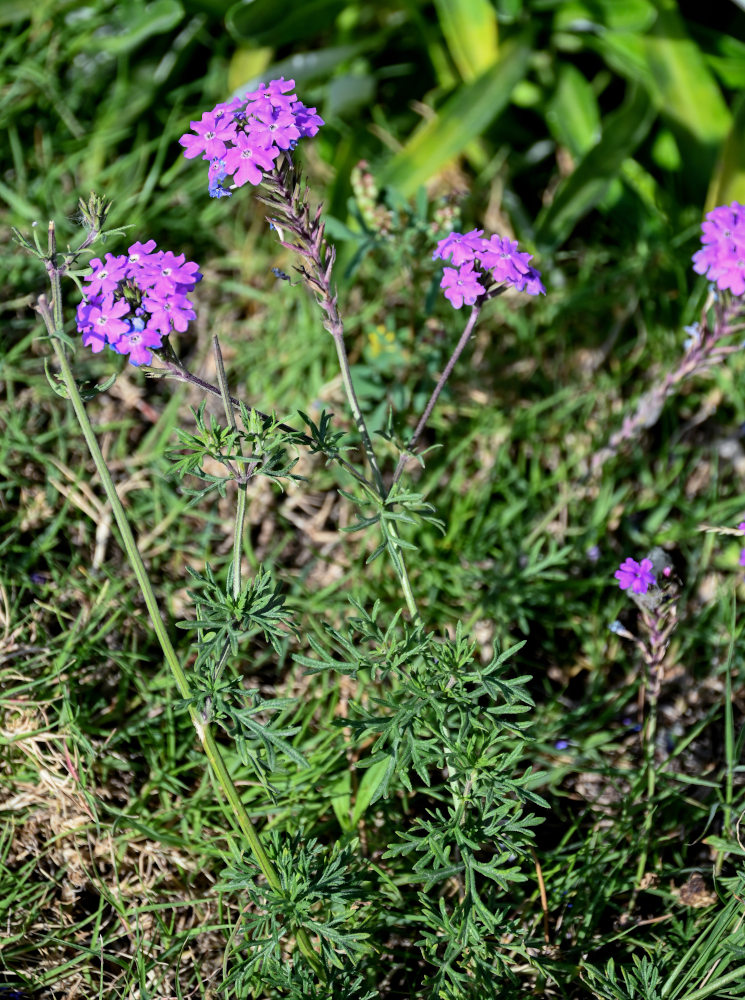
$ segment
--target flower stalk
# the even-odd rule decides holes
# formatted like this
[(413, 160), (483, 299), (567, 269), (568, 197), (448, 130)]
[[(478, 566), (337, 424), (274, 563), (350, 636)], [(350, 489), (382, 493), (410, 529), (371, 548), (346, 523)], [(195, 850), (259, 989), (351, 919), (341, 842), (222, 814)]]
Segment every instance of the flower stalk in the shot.
[[(182, 699), (190, 700), (192, 692), (184, 670), (177, 656), (160, 613), (159, 606), (123, 506), (118, 495), (82, 400), (62, 341), (63, 325), (60, 277), (65, 268), (57, 266), (54, 226), (50, 221), (49, 234), (50, 247), (47, 266), (52, 288), (52, 304), (42, 295), (38, 300), (37, 309), (46, 327), (53, 345), (67, 393), (114, 516), (127, 557), (135, 575), (156, 636)], [(230, 806), (237, 825), (243, 834), (264, 877), (274, 891), (281, 894), (283, 889), (277, 870), (265, 850), (258, 834), (245, 808), (209, 725), (201, 716), (194, 705), (189, 704), (189, 713), (211, 768)], [(299, 927), (296, 931), (297, 944), (309, 964), (320, 978), (324, 979), (324, 969), (305, 929)]]

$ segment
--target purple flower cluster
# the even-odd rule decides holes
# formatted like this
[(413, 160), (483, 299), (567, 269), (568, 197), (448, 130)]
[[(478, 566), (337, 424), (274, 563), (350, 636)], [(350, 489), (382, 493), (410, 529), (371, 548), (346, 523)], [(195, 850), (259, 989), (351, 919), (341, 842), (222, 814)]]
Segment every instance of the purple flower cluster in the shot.
[(88, 282), (84, 299), (77, 309), (77, 326), (85, 345), (98, 354), (106, 345), (119, 354), (126, 354), (134, 365), (148, 364), (151, 360), (151, 350), (162, 347), (162, 338), (175, 330), (182, 332), (196, 315), (188, 296), (201, 277), (196, 263), (186, 261), (183, 253), (177, 256), (169, 251), (157, 251), (155, 241), (151, 240), (144, 244), (137, 242), (130, 247), (128, 255), (115, 256), (107, 252), (104, 262), (97, 258), (91, 261), (91, 272), (83, 279)]
[(730, 290), (733, 295), (739, 296), (745, 293), (745, 206), (733, 201), (731, 205), (717, 207), (708, 213), (703, 223), (701, 241), (704, 247), (692, 256), (694, 269), (698, 274), (707, 274), (708, 279), (716, 284), (720, 290)]
[(440, 287), (445, 290), (445, 296), (457, 310), (465, 303), (472, 306), (480, 296), (500, 285), (508, 285), (532, 295), (545, 294), (538, 270), (529, 264), (532, 255), (517, 250), (518, 243), (493, 234), (489, 239), (483, 238), (483, 230), (475, 229), (465, 234), (453, 232), (438, 242), (433, 258), (449, 259), (454, 267), (445, 267)]
[(639, 563), (629, 557), (620, 566), (614, 575), (619, 582), (620, 589), (625, 590), (630, 588), (634, 594), (645, 594), (649, 588), (656, 585), (656, 581), (653, 571), (653, 564), (651, 560), (646, 558)]
[[(202, 158), (209, 161), (209, 195), (216, 198), (230, 196), (233, 189), (248, 183), (255, 185), (261, 184), (264, 171), (271, 170), (281, 151), (293, 150), (299, 138), (314, 136), (324, 123), (314, 108), (308, 108), (290, 92), (294, 87), (294, 81), (280, 78), (230, 101), (218, 104), (210, 111), (203, 114), (201, 120), (189, 122), (194, 133), (185, 133), (178, 142), (185, 147), (184, 157), (193, 158), (202, 153)], [(226, 187), (227, 178), (232, 178), (232, 183)]]

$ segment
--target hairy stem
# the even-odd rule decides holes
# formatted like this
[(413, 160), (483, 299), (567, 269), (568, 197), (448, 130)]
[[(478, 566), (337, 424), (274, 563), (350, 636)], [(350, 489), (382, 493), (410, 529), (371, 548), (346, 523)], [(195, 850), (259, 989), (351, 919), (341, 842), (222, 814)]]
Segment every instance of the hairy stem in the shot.
[(395, 486), (402, 473), (408, 457), (416, 444), (427, 423), (437, 401), (472, 333), (481, 310), (481, 304), (477, 304), (473, 307), (465, 328), (453, 352), (434, 389), (418, 423), (407, 445), (404, 453), (400, 457), (391, 484), (391, 489)]
[[(377, 491), (383, 502), (388, 496), (372, 441), (355, 389), (345, 345), (343, 322), (338, 309), (338, 296), (332, 291), (331, 278), (335, 257), (335, 249), (326, 245), (320, 205), (312, 219), (307, 205), (308, 189), (303, 190), (291, 160), (287, 156), (283, 163), (274, 169), (267, 186), (269, 194), (261, 199), (281, 217), (269, 218), (270, 224), (278, 233), (282, 245), (298, 254), (304, 262), (298, 269), (315, 294), (318, 305), (325, 314), (324, 326), (332, 336), (335, 345), (345, 392), (350, 408)], [(395, 523), (391, 519), (386, 528), (391, 540), (392, 563), (399, 579), (406, 604), (412, 619), (417, 622), (421, 621), (401, 549), (397, 544), (398, 535)], [(284, 239), (286, 229), (293, 241)]]
[[(49, 270), (52, 288), (52, 309), (44, 296), (40, 297), (37, 308), (44, 321), (53, 344), (66, 390), (116, 521), (127, 557), (137, 580), (157, 638), (182, 698), (191, 698), (190, 685), (168, 635), (154, 592), (128, 520), (105, 461), (79, 392), (63, 345), (60, 339), (63, 329), (59, 270), (53, 268)], [(280, 894), (283, 890), (277, 870), (268, 856), (245, 808), (209, 725), (203, 720), (194, 705), (189, 705), (189, 714), (212, 769), (229, 803), (238, 826), (246, 838), (259, 867), (270, 886)], [(299, 928), (296, 933), (299, 948), (318, 976), (324, 978), (324, 970), (305, 929)], [(54, 230), (50, 223), (50, 244), (54, 244)]]

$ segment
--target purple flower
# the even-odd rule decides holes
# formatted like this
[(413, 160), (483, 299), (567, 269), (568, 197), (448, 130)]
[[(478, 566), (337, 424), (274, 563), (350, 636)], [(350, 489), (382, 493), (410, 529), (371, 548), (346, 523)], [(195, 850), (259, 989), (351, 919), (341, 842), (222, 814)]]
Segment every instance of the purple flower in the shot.
[(475, 229), (466, 234), (452, 232), (438, 242), (437, 247), (433, 254), (433, 259), (450, 259), (454, 267), (460, 267), (462, 263), (472, 262), (481, 250), (485, 241), (481, 239), (484, 230)]
[(224, 181), (228, 177), (228, 173), (224, 159), (215, 159), (210, 161), (210, 165), (208, 171), (208, 188), (210, 197), (217, 198), (232, 196), (232, 192), (224, 186)]
[(731, 205), (717, 207), (708, 213), (703, 223), (701, 240), (703, 247), (692, 256), (695, 273), (704, 274), (721, 290), (729, 289), (736, 297), (745, 293), (745, 206), (733, 201)]
[[(279, 78), (229, 102), (220, 104), (202, 116), (202, 121), (190, 123), (196, 135), (186, 134), (179, 141), (185, 148), (185, 157), (192, 158), (201, 152), (202, 158), (210, 161), (208, 184), (210, 197), (229, 197), (231, 187), (236, 188), (248, 183), (259, 185), (266, 171), (271, 171), (280, 152), (292, 150), (300, 138), (314, 136), (324, 123), (314, 108), (307, 108), (292, 92), (295, 81)], [(233, 183), (229, 187), (225, 179), (233, 174)]]
[(148, 295), (143, 296), (143, 305), (151, 317), (149, 325), (163, 335), (168, 335), (173, 328), (182, 333), (186, 330), (189, 321), (197, 317), (187, 297), (183, 295), (168, 293), (164, 296)]
[(107, 253), (105, 257), (105, 263), (96, 257), (89, 262), (93, 272), (87, 279), (90, 283), (86, 292), (90, 295), (102, 295), (114, 291), (118, 285), (126, 276), (126, 259)]
[(141, 288), (151, 287), (157, 296), (165, 296), (175, 291), (180, 284), (191, 288), (201, 277), (196, 262), (185, 262), (184, 254), (176, 256), (171, 251), (157, 253), (148, 258), (138, 279), (138, 283)]
[(291, 110), (274, 107), (270, 107), (268, 113), (259, 112), (252, 122), (250, 135), (252, 139), (263, 137), (269, 147), (273, 141), (281, 150), (286, 150), (299, 139), (300, 133), (295, 121), (295, 116)]
[(483, 245), (479, 255), (483, 267), (492, 272), (493, 280), (500, 283), (505, 282), (515, 285), (523, 280), (530, 270), (529, 262), (532, 255), (517, 250), (517, 242), (494, 235), (488, 240), (482, 240)]
[(254, 185), (260, 184), (263, 177), (262, 169), (267, 170), (272, 168), (274, 161), (279, 154), (279, 149), (272, 145), (272, 137), (268, 135), (240, 133), (236, 139), (237, 145), (228, 151), (225, 158), (226, 173), (234, 175), (234, 181), (237, 186), (243, 186), (247, 181)]
[(128, 330), (119, 337), (115, 344), (110, 345), (116, 352), (123, 355), (129, 355), (130, 362), (136, 366), (150, 363), (152, 359), (151, 349), (162, 347), (162, 337), (160, 333), (145, 324), (141, 317), (137, 317), (128, 324)]
[(620, 589), (625, 590), (630, 588), (633, 593), (641, 595), (646, 593), (650, 587), (655, 585), (656, 581), (652, 571), (653, 565), (651, 560), (645, 558), (639, 563), (629, 557), (620, 566), (614, 575), (619, 582)]
[(128, 277), (134, 277), (139, 274), (142, 267), (146, 265), (146, 258), (150, 256), (157, 245), (154, 240), (150, 240), (144, 244), (138, 241), (131, 246), (130, 245), (127, 258), (128, 264), (126, 273)]
[(308, 108), (299, 103), (294, 112), (295, 116), (295, 122), (301, 137), (312, 137), (316, 135), (320, 128), (324, 123), (323, 119), (316, 113), (316, 108)]
[(83, 332), (83, 342), (86, 346), (90, 346), (94, 353), (100, 352), (106, 343), (113, 343), (124, 332), (128, 329), (129, 324), (121, 318), (130, 311), (129, 303), (124, 299), (114, 300), (114, 295), (110, 293), (105, 296), (92, 299), (90, 307), (86, 315), (86, 328)]
[(196, 135), (185, 134), (179, 139), (179, 143), (186, 148), (184, 154), (186, 158), (195, 158), (200, 152), (208, 159), (219, 158), (225, 155), (226, 143), (232, 141), (236, 133), (236, 127), (229, 112), (224, 108), (217, 108), (210, 112), (205, 112), (200, 121), (191, 121), (190, 125)]
[(445, 267), (440, 287), (445, 288), (445, 296), (456, 309), (460, 309), (464, 302), (469, 305), (473, 305), (478, 297), (484, 293), (485, 289), (479, 280), (480, 275), (474, 271), (474, 263), (465, 263), (458, 269)]
[(262, 102), (266, 102), (274, 106), (283, 107), (296, 100), (296, 94), (287, 95), (287, 91), (294, 89), (294, 80), (287, 81), (282, 77), (278, 80), (270, 81), (269, 85), (260, 84), (258, 89), (252, 92), (247, 92), (243, 97), (243, 102), (253, 105)]
[(546, 294), (545, 288), (541, 282), (540, 273), (536, 268), (530, 266), (527, 273), (514, 283), (514, 286), (517, 291), (523, 291), (531, 295)]
[(201, 278), (197, 264), (186, 261), (183, 254), (177, 255), (169, 251), (158, 251), (154, 240), (144, 243), (138, 242), (130, 246), (128, 254), (115, 257), (107, 253), (105, 265), (99, 260), (92, 261), (92, 271), (83, 278), (88, 284), (85, 295), (77, 310), (77, 326), (84, 344), (98, 354), (106, 345), (117, 353), (129, 355), (130, 362), (136, 365), (150, 363), (153, 349), (161, 348), (163, 338), (176, 330), (183, 332), (196, 314), (188, 297), (194, 286)]
[(473, 305), (477, 296), (485, 292), (491, 297), (500, 290), (497, 286), (509, 285), (530, 295), (545, 294), (538, 270), (528, 263), (532, 259), (529, 253), (519, 251), (517, 242), (494, 235), (487, 239), (483, 238), (482, 231), (475, 229), (465, 234), (453, 232), (438, 242), (433, 258), (450, 259), (457, 268), (469, 267), (473, 273), (471, 289), (477, 281), (480, 291), (474, 297), (470, 290), (468, 296), (459, 297), (452, 289), (456, 284), (452, 268), (445, 268), (441, 284), (446, 296), (456, 308), (460, 308), (464, 301)]

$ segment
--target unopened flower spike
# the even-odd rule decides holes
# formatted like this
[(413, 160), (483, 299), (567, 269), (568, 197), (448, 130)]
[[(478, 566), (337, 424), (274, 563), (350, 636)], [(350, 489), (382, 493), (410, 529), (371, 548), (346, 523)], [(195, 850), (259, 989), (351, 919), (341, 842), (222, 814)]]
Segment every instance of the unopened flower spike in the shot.
[(190, 159), (200, 155), (209, 162), (208, 187), (210, 196), (215, 198), (228, 197), (233, 190), (246, 184), (259, 185), (267, 172), (272, 171), (280, 154), (293, 150), (299, 139), (314, 136), (324, 123), (314, 108), (308, 108), (293, 94), (294, 81), (281, 78), (225, 103), (218, 104), (198, 121), (191, 121), (192, 132), (184, 134), (178, 142), (184, 147), (184, 156)]
[(91, 262), (91, 272), (83, 277), (87, 285), (84, 299), (77, 309), (77, 327), (82, 336), (83, 344), (97, 354), (107, 346), (117, 353), (129, 356), (130, 362), (137, 366), (151, 363), (153, 350), (163, 347), (163, 339), (175, 330), (182, 333), (196, 316), (189, 295), (201, 277), (197, 263), (186, 261), (183, 254), (176, 255), (169, 251), (158, 251), (154, 240), (145, 243), (137, 242), (131, 245), (127, 255), (106, 254), (104, 261), (94, 258)]
[(494, 235), (487, 239), (483, 235), (483, 230), (475, 229), (467, 233), (452, 232), (438, 242), (432, 258), (448, 260), (455, 266), (445, 267), (440, 287), (444, 289), (446, 297), (457, 310), (464, 304), (473, 305), (480, 296), (490, 297), (510, 286), (531, 295), (545, 294), (539, 271), (528, 263), (532, 258), (530, 254), (518, 251), (516, 242)]

